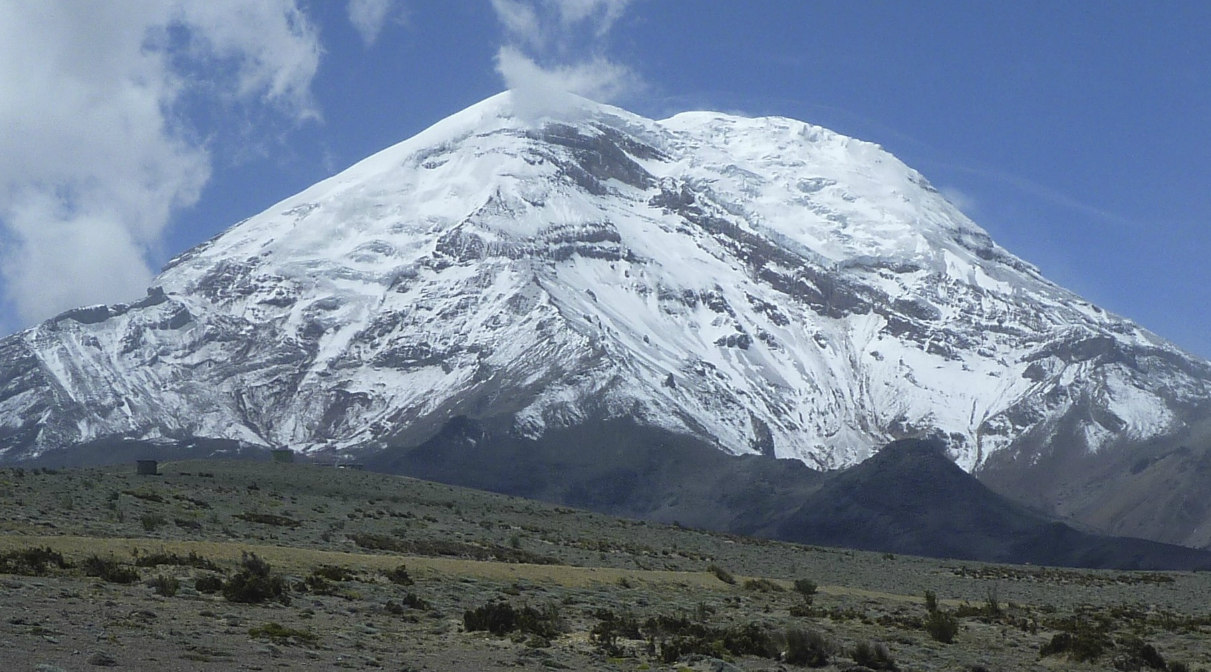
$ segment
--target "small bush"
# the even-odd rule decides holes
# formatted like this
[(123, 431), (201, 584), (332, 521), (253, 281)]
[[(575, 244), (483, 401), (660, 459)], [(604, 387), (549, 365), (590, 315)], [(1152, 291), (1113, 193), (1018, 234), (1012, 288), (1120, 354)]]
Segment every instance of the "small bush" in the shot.
[(786, 663), (811, 667), (823, 667), (828, 665), (835, 646), (828, 638), (819, 632), (815, 631), (792, 628), (785, 631), (786, 649), (784, 659)]
[(391, 613), (399, 615), (405, 613), (405, 609), (427, 611), (432, 608), (429, 602), (412, 593), (406, 593), (399, 604), (391, 600), (386, 603), (386, 609)]
[(985, 602), (985, 610), (989, 617), (997, 617), (1003, 614), (1003, 610), (1000, 602), (997, 588), (995, 586), (988, 589)]
[(552, 605), (541, 611), (528, 606), (516, 609), (507, 602), (491, 602), (473, 610), (467, 610), (464, 614), (464, 625), (467, 632), (486, 631), (496, 635), (501, 635), (516, 631), (552, 639), (560, 633), (558, 610)]
[(930, 611), (924, 621), (924, 627), (928, 634), (936, 641), (947, 644), (953, 643), (954, 639), (957, 634), (959, 627), (958, 619), (953, 614), (935, 609)]
[(314, 644), (318, 639), (316, 634), (306, 631), (285, 627), (275, 622), (268, 622), (260, 626), (254, 627), (249, 630), (249, 635), (254, 638), (263, 639), (269, 639), (280, 644), (290, 644), (294, 643), (307, 644)]
[(136, 558), (135, 565), (139, 567), (153, 567), (163, 565), (184, 566), (213, 571), (219, 571), (219, 567), (214, 562), (191, 551), (188, 556), (182, 556), (175, 553), (154, 553)]
[(43, 576), (47, 574), (50, 565), (66, 570), (70, 565), (59, 552), (53, 550), (48, 547), (37, 547), (0, 553), (0, 573), (7, 574), (30, 576)]
[(608, 657), (618, 657), (623, 653), (618, 644), (618, 638), (633, 640), (642, 639), (639, 623), (633, 615), (627, 614), (620, 615), (608, 609), (599, 609), (594, 615), (600, 622), (590, 630), (590, 640), (596, 648)]
[(199, 593), (210, 594), (217, 593), (223, 589), (223, 579), (215, 574), (210, 574), (199, 577), (195, 580), (195, 588)]
[(934, 612), (938, 610), (938, 606), (937, 593), (931, 590), (926, 590), (924, 594), (925, 605), (928, 612)]
[(736, 584), (736, 580), (732, 574), (720, 566), (715, 564), (708, 565), (707, 571), (714, 575), (721, 581), (732, 586)]
[(328, 580), (339, 582), (348, 581), (357, 577), (351, 570), (343, 567), (332, 565), (321, 565), (312, 570), (312, 575)]
[(898, 669), (892, 656), (884, 644), (877, 642), (873, 643), (864, 641), (856, 645), (852, 653), (852, 659), (858, 664), (873, 670), (886, 670), (893, 671)]
[(166, 597), (171, 597), (175, 596), (179, 589), (180, 585), (178, 579), (164, 575), (159, 575), (148, 582), (148, 584), (153, 589), (156, 594)]
[(743, 589), (749, 591), (770, 593), (771, 592), (785, 592), (785, 588), (779, 584), (765, 578), (747, 579), (743, 585)]
[(126, 567), (112, 559), (106, 559), (93, 555), (83, 561), (82, 568), (86, 576), (96, 577), (110, 583), (129, 584), (139, 581), (140, 577), (138, 573), (134, 568)]
[(796, 579), (794, 582), (794, 591), (806, 597), (812, 597), (817, 593), (818, 587), (817, 583), (810, 579)]
[(1162, 671), (1173, 670), (1154, 646), (1137, 637), (1127, 636), (1118, 640), (1116, 648), (1119, 652), (1114, 658), (1113, 665), (1117, 670), (1137, 671), (1145, 669), (1150, 669)]
[(273, 514), (268, 514), (245, 512), (246, 513), (236, 514), (234, 517), (245, 521), (259, 524), (283, 527), (299, 527), (302, 523), (299, 521), (286, 517)]
[(150, 514), (145, 514), (140, 517), (140, 521), (142, 526), (145, 531), (154, 531), (166, 523), (166, 519), (161, 515), (152, 513)]
[(1040, 656), (1044, 657), (1062, 654), (1066, 654), (1071, 660), (1078, 662), (1091, 662), (1097, 660), (1104, 652), (1108, 643), (1103, 637), (1092, 632), (1082, 631), (1075, 633), (1062, 632), (1057, 634), (1047, 643), (1040, 648)]
[(254, 554), (244, 553), (241, 563), (242, 569), (230, 578), (221, 589), (226, 600), (237, 603), (260, 603), (272, 599), (276, 599), (284, 603), (289, 603), (289, 596), (284, 581), (278, 576), (271, 574), (269, 564)]
[(414, 585), (414, 581), (410, 576), (406, 566), (402, 564), (395, 568), (382, 572), (388, 580), (397, 585), (408, 586)]

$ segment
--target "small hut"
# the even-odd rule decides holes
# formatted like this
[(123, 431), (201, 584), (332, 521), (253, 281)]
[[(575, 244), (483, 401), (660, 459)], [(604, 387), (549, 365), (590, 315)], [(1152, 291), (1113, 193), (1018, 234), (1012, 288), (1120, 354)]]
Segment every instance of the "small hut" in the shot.
[(158, 475), (158, 462), (155, 460), (137, 460), (137, 475), (146, 476), (154, 476)]
[(273, 462), (278, 463), (294, 463), (294, 451), (287, 449), (275, 449), (271, 451), (271, 457)]

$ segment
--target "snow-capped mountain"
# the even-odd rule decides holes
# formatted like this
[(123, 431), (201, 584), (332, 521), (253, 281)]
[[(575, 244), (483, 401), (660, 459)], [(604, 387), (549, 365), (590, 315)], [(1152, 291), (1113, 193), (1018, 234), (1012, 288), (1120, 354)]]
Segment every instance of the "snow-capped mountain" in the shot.
[(266, 210), (170, 262), (139, 303), (77, 309), (0, 342), (0, 459), (14, 460), (111, 437), (178, 443), (203, 436), (306, 451), (362, 449), (421, 442), (452, 416), (495, 418), (523, 437), (600, 418), (630, 417), (645, 425), (690, 434), (731, 453), (761, 452), (829, 468), (855, 464), (887, 440), (934, 431), (948, 438), (952, 458), (970, 472), (999, 455), (1025, 464), (1060, 448), (1088, 453), (1180, 433), (1193, 419), (1210, 417), (1211, 365), (1044, 279), (1037, 269), (1001, 248), (919, 175), (880, 147), (795, 120), (693, 112), (658, 121), (582, 100), (557, 121), (534, 122), (515, 113), (510, 93), (480, 103)]

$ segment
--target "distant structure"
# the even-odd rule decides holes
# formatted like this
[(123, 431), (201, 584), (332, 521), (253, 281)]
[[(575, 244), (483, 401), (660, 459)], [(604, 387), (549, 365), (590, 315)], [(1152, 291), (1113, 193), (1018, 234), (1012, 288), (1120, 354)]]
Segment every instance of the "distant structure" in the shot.
[(344, 464), (337, 464), (337, 468), (344, 469), (349, 469), (363, 471), (365, 470), (365, 464), (346, 463)]
[(158, 475), (158, 462), (155, 460), (137, 460), (137, 475), (148, 476), (146, 475), (154, 476)]
[(293, 463), (295, 454), (291, 449), (276, 449), (271, 451), (272, 461), (276, 463)]

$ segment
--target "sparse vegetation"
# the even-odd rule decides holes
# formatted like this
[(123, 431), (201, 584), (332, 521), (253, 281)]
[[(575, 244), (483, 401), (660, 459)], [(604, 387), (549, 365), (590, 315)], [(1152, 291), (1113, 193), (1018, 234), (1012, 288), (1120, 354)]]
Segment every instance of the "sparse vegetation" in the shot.
[(884, 644), (877, 642), (862, 641), (855, 645), (852, 654), (852, 659), (858, 664), (873, 670), (883, 670), (894, 671), (898, 669), (895, 661), (890, 652)]
[(402, 586), (410, 586), (415, 584), (407, 569), (406, 565), (402, 564), (392, 569), (386, 570), (382, 574), (392, 583)]
[(302, 523), (289, 517), (272, 514), (246, 512), (232, 516), (235, 518), (249, 522), (265, 525), (281, 527), (288, 527), (292, 528), (299, 527)]
[(953, 614), (936, 609), (929, 611), (923, 623), (926, 632), (936, 641), (947, 644), (952, 644), (959, 630), (959, 621)]
[(815, 668), (829, 665), (836, 649), (836, 645), (824, 635), (817, 631), (792, 628), (785, 632), (786, 647), (784, 659), (786, 663)]
[(514, 632), (536, 635), (549, 639), (556, 637), (560, 634), (558, 611), (552, 604), (541, 610), (525, 605), (519, 609), (506, 602), (491, 602), (474, 609), (464, 612), (464, 627), (468, 632), (485, 631), (495, 635), (502, 635)]
[(158, 596), (171, 597), (175, 596), (180, 587), (179, 580), (174, 577), (163, 575), (159, 575), (148, 581), (148, 584)]
[(178, 566), (184, 566), (213, 571), (219, 571), (219, 567), (212, 561), (199, 555), (194, 550), (184, 556), (174, 553), (157, 552), (140, 556), (135, 561), (136, 567), (154, 567), (163, 565)]
[(9, 574), (31, 576), (44, 576), (48, 574), (52, 566), (59, 569), (66, 569), (71, 567), (60, 553), (47, 547), (37, 547), (17, 550), (0, 553), (0, 574)]
[(737, 581), (732, 574), (720, 566), (715, 564), (712, 564), (707, 567), (707, 571), (724, 583), (731, 585), (735, 585)]
[[(155, 648), (164, 636), (188, 638), (179, 659), (220, 672), (258, 650), (258, 666), (391, 668), (385, 648), (409, 647), (426, 668), (451, 672), (439, 657), (448, 651), (468, 669), (520, 666), (594, 670), (708, 669), (721, 659), (738, 668), (843, 669), (861, 659), (866, 668), (951, 669), (971, 672), (1042, 667), (1185, 672), (1202, 664), (1211, 618), (1202, 602), (1211, 574), (1110, 572), (1003, 566), (955, 567), (954, 563), (801, 546), (619, 519), (420, 482), (393, 490), (392, 479), (375, 474), (213, 462), (214, 477), (188, 476), (170, 463), (155, 482), (98, 470), (85, 479), (70, 469), (53, 478), (0, 470), (0, 551), (0, 608), (25, 604), (24, 610), (7, 610), (5, 638), (24, 650), (70, 655), (64, 644), (81, 640), (65, 608), (133, 645)], [(83, 576), (85, 557), (95, 578), (139, 570), (144, 578), (128, 584), (103, 584)], [(298, 526), (265, 524), (238, 517), (249, 510), (296, 520)], [(149, 536), (141, 527), (147, 514), (167, 519)], [(116, 665), (140, 666), (114, 649)], [(31, 669), (44, 661), (20, 658), (17, 666)], [(464, 628), (450, 628), (449, 616), (461, 617)], [(923, 607), (905, 593), (925, 594)], [(298, 609), (277, 606), (293, 597)], [(520, 565), (535, 556), (547, 564)]]
[(217, 593), (223, 589), (223, 581), (221, 577), (213, 574), (208, 574), (197, 578), (195, 581), (195, 588), (199, 593), (208, 594)]
[(139, 581), (140, 577), (138, 572), (134, 568), (125, 566), (111, 558), (102, 558), (96, 555), (91, 555), (80, 564), (86, 576), (99, 578), (107, 582), (121, 584), (130, 584)]
[(785, 592), (785, 588), (779, 584), (766, 578), (758, 578), (746, 580), (743, 585), (744, 590), (767, 593), (776, 593)]
[(318, 640), (318, 636), (311, 632), (285, 627), (275, 622), (268, 622), (262, 625), (250, 628), (248, 632), (250, 637), (261, 639), (269, 639), (280, 644), (304, 644), (309, 645), (313, 644)]
[(288, 604), (290, 600), (285, 583), (281, 577), (272, 574), (269, 564), (254, 554), (244, 553), (241, 562), (241, 569), (226, 581), (221, 589), (224, 597), (228, 602), (243, 603), (260, 603), (270, 600), (277, 600)]

